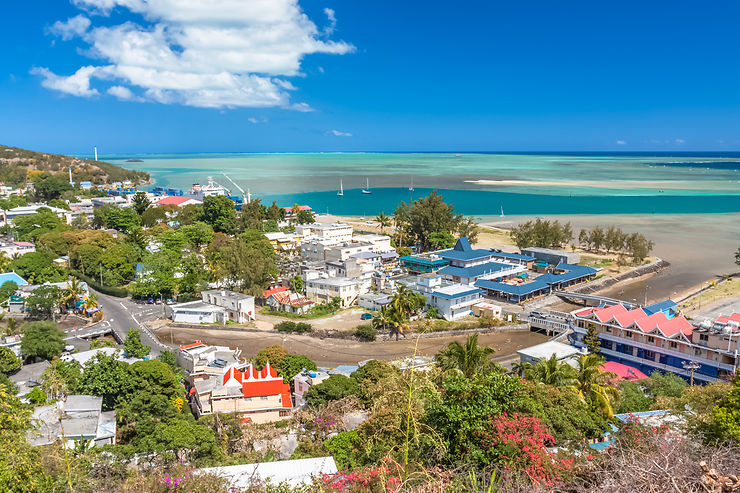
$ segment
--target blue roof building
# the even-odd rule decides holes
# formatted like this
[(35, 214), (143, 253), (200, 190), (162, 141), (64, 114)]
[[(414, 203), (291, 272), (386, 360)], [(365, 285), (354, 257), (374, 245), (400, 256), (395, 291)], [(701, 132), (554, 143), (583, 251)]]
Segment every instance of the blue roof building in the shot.
[(443, 267), (448, 265), (449, 261), (434, 254), (415, 254), (413, 255), (403, 256), (399, 258), (403, 267), (414, 273), (427, 273), (436, 272)]
[(591, 267), (563, 263), (559, 263), (556, 268), (561, 273), (546, 273), (529, 282), (523, 283), (506, 283), (488, 279), (482, 279), (475, 282), (475, 286), (485, 290), (489, 296), (502, 298), (515, 303), (519, 303), (535, 297), (548, 294), (553, 290), (561, 289), (568, 286), (586, 281), (594, 276), (599, 271)]

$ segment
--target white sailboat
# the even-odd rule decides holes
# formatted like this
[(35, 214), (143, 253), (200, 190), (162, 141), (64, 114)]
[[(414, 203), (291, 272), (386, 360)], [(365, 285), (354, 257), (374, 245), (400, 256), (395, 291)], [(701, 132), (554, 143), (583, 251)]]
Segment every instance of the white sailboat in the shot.
[(503, 218), (504, 216), (503, 206), (501, 206), (501, 212), (500, 217)]
[(343, 186), (342, 179), (340, 179), (340, 189), (337, 193), (337, 196), (343, 196)]
[(362, 191), (363, 194), (370, 194), (372, 193), (369, 188), (369, 178), (366, 178), (366, 186)]
[(411, 183), (409, 189), (409, 191), (414, 191), (413, 180), (413, 176), (411, 179)]

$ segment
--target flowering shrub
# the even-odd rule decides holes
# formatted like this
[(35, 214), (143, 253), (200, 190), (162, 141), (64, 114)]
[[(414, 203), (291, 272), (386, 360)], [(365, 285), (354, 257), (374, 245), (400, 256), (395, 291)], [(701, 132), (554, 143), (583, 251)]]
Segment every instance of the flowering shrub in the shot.
[(631, 450), (649, 451), (657, 443), (655, 439), (665, 438), (669, 431), (668, 427), (664, 424), (657, 426), (650, 426), (643, 424), (637, 416), (630, 414), (627, 422), (623, 425), (618, 438), (621, 446), (626, 447)]
[(482, 446), (488, 449), (492, 458), (497, 459), (505, 472), (522, 472), (527, 475), (532, 482), (543, 485), (553, 485), (561, 481), (563, 473), (569, 470), (573, 464), (573, 460), (560, 458), (547, 452), (545, 447), (555, 445), (555, 440), (547, 428), (538, 417), (530, 416), (501, 414), (495, 417), (490, 423), (490, 429), (481, 434)]
[(387, 460), (386, 463), (382, 465), (371, 467), (365, 467), (351, 471), (343, 472), (341, 471), (335, 474), (330, 475), (326, 474), (322, 475), (321, 480), (327, 492), (336, 493), (357, 493), (361, 492), (376, 493), (398, 493), (402, 491), (401, 487), (402, 483), (400, 476), (401, 471), (398, 465)]

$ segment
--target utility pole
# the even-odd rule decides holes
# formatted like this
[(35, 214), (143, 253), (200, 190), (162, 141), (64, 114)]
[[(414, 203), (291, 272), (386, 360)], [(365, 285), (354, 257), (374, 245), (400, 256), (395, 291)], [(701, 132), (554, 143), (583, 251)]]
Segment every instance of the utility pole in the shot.
[(699, 369), (701, 365), (698, 363), (694, 361), (688, 362), (684, 361), (683, 360), (682, 365), (684, 369), (685, 370), (690, 372), (690, 386), (694, 386), (694, 372)]

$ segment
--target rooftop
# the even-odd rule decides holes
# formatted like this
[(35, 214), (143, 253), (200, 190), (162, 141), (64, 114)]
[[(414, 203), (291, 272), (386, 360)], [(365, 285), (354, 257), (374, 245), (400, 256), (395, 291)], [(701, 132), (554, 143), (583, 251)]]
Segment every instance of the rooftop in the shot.
[(452, 299), (474, 294), (482, 293), (482, 289), (475, 288), (470, 286), (457, 284), (452, 284), (444, 287), (436, 288), (432, 293), (432, 295), (448, 299)]
[(535, 360), (544, 359), (549, 359), (554, 353), (559, 361), (560, 360), (580, 354), (578, 349), (570, 345), (554, 341), (549, 341), (544, 343), (519, 350), (517, 352), (520, 356), (523, 355)]
[(493, 257), (510, 259), (528, 261), (534, 261), (535, 259), (534, 257), (526, 255), (506, 252), (501, 251), (497, 250), (492, 250), (491, 253)]
[(203, 291), (202, 294), (208, 294), (220, 296), (236, 300), (244, 300), (251, 299), (254, 297), (249, 295), (232, 291), (217, 289), (213, 289), (211, 290)]
[(311, 484), (314, 477), (319, 477), (323, 474), (335, 474), (339, 471), (332, 456), (324, 457), (259, 463), (207, 468), (197, 470), (197, 474), (212, 474), (227, 479), (231, 488), (241, 490), (249, 488), (254, 483), (270, 482), (275, 485), (284, 483), (293, 487)]
[(520, 269), (524, 269), (524, 267), (517, 266), (510, 264), (495, 262), (487, 262), (482, 264), (476, 265), (469, 267), (457, 267), (450, 265), (441, 268), (438, 272), (439, 274), (469, 278), (475, 278), (500, 272), (510, 269), (519, 267)]
[(492, 254), (490, 250), (482, 249), (473, 249), (470, 244), (467, 238), (460, 238), (453, 249), (438, 252), (439, 255), (444, 258), (450, 260), (472, 260), (491, 257)]
[(215, 305), (210, 304), (202, 301), (197, 300), (195, 301), (189, 302), (172, 305), (170, 307), (173, 312), (184, 310), (193, 310), (203, 312), (220, 312), (225, 310), (226, 308)]

